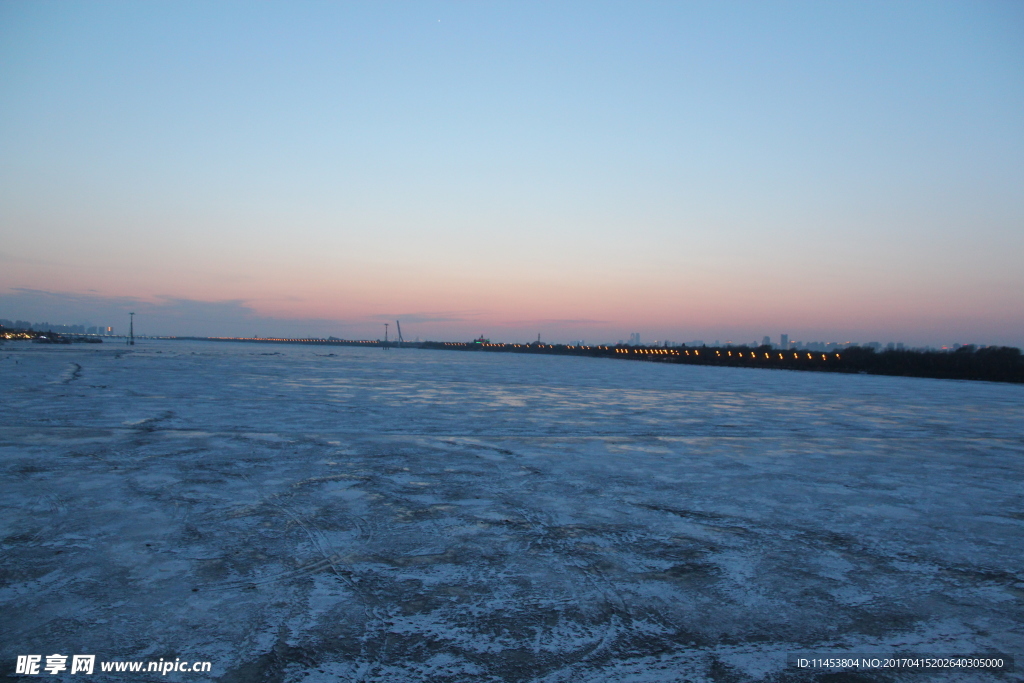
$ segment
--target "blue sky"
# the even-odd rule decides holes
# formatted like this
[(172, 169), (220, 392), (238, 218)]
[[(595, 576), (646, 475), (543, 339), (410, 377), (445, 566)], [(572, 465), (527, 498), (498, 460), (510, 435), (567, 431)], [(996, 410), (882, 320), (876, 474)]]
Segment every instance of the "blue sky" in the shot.
[[(1024, 344), (1024, 6), (1019, 3), (167, 3), (1, 2), (0, 12), (0, 317), (47, 317), (44, 301), (107, 301), (113, 317), (130, 301), (149, 302), (153, 332), (205, 332), (171, 315), (167, 302), (191, 302), (202, 311), (235, 305), (268, 334), (303, 325), (340, 336), (376, 336), (380, 320), (406, 315), (425, 337), (454, 338), (486, 331), (491, 337), (617, 340), (639, 330), (649, 339), (754, 338), (787, 330), (793, 338)], [(226, 317), (224, 334), (247, 332)]]

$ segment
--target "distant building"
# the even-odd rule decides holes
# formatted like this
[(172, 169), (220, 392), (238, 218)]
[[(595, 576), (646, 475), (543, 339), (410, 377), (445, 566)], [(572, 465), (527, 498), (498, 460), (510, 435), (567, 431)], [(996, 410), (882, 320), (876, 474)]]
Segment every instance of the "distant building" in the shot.
[(788, 334), (780, 334), (780, 348), (784, 349), (788, 349), (789, 345), (789, 339)]
[(763, 337), (761, 344), (763, 346), (771, 346), (771, 344), (770, 337), (766, 335), (766, 336)]

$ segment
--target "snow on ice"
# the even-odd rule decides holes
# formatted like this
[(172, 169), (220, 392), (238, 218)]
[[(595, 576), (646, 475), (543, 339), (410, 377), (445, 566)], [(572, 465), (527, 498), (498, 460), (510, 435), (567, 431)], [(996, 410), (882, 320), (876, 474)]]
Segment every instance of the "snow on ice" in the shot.
[[(210, 660), (212, 674), (168, 674), (162, 680), (315, 681), (815, 681), (814, 675), (787, 669), (786, 653), (1024, 653), (1024, 387), (984, 383), (650, 364), (602, 359), (369, 349), (189, 342), (144, 340), (137, 346), (42, 347), (20, 342), (0, 346), (0, 469), (0, 654), (11, 673), (17, 654), (95, 654), (98, 660)], [(1020, 674), (951, 671), (926, 680), (1020, 680)]]

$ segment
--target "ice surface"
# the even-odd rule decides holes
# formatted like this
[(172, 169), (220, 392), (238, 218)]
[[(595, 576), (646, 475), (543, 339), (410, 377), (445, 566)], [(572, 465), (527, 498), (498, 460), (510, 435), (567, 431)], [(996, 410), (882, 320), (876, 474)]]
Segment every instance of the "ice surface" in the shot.
[[(1000, 384), (669, 365), (599, 359), (427, 351), (312, 347), (145, 341), (136, 346), (44, 347), (13, 342), (0, 348), (0, 646), (5, 675), (18, 654), (93, 653), (101, 660), (178, 658), (213, 661), (212, 679), (224, 681), (810, 681), (785, 668), (788, 652), (1024, 653), (1024, 387)], [(959, 673), (906, 680), (1021, 680), (1017, 674)], [(205, 680), (198, 674), (168, 674), (163, 680)]]

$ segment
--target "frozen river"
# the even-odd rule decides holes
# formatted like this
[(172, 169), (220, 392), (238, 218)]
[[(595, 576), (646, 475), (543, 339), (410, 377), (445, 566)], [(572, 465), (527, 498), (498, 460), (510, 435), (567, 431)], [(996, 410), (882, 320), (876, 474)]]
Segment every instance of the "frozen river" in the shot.
[[(427, 351), (147, 341), (132, 348), (114, 345), (41, 346), (18, 342), (0, 347), (0, 678), (13, 672), (16, 654), (91, 653), (99, 660), (209, 660), (211, 674), (93, 674), (91, 680), (613, 682), (818, 680), (787, 667), (787, 653), (1005, 653), (1018, 656), (1016, 673), (909, 674), (905, 680), (1022, 681), (1024, 652), (1024, 386), (985, 383), (667, 365), (599, 359)], [(848, 680), (904, 680), (882, 675)]]

